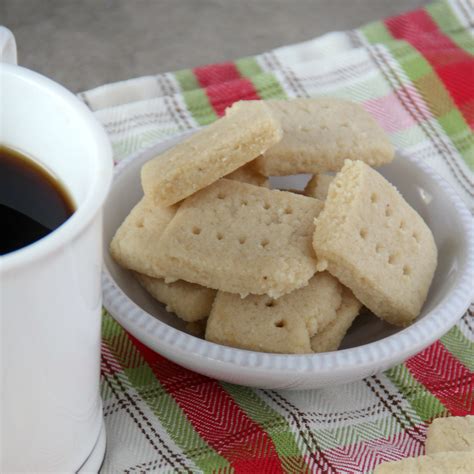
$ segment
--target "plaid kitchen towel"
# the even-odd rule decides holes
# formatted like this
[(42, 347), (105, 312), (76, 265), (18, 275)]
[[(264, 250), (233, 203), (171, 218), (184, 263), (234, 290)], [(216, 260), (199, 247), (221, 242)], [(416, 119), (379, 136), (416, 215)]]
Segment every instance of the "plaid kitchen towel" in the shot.
[[(361, 381), (332, 388), (295, 392), (252, 389), (220, 382), (183, 369), (150, 350), (125, 331), (104, 310), (103, 323), (102, 388), (108, 443), (103, 472), (308, 472), (351, 473), (371, 472), (380, 462), (423, 454), (427, 426), (434, 417), (473, 414), (474, 323), (472, 306), (455, 327), (440, 340), (399, 366)], [(449, 0), (349, 31), (331, 33), (316, 39), (230, 62), (140, 78), (104, 86), (79, 94), (108, 131), (117, 161), (182, 132), (211, 123), (235, 100), (322, 96), (334, 96), (357, 101), (379, 121), (396, 146), (425, 161), (455, 187), (470, 208), (474, 209), (474, 135), (474, 6), (471, 0)]]

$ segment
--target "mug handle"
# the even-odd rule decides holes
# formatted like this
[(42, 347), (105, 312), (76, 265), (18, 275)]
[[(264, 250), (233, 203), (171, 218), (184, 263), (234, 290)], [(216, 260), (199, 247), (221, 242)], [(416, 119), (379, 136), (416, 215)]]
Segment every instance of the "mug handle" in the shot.
[(12, 32), (8, 29), (6, 27), (0, 26), (0, 62), (3, 62), (16, 65), (17, 63), (17, 55), (16, 42)]

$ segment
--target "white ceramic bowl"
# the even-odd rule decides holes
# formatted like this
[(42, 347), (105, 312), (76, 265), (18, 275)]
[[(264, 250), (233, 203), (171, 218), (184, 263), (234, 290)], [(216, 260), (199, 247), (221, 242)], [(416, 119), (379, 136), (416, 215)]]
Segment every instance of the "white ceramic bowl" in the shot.
[[(394, 161), (380, 169), (381, 173), (397, 187), (406, 199), (423, 217), (433, 232), (439, 251), (438, 267), (428, 297), (421, 314), (413, 325), (404, 329), (391, 326), (370, 315), (359, 316), (346, 337), (341, 350), (328, 353), (301, 355), (269, 354), (231, 348), (202, 340), (185, 332), (183, 323), (147, 294), (129, 273), (114, 263), (108, 251), (108, 245), (116, 229), (142, 195), (140, 180), (140, 168), (148, 160), (182, 140), (183, 135), (161, 144), (117, 165), (114, 183), (104, 210), (104, 244), (105, 266), (103, 278), (104, 304), (116, 320), (128, 331), (149, 347), (178, 364), (205, 375), (233, 383), (264, 388), (297, 389), (315, 388), (357, 380), (398, 364), (435, 341), (450, 329), (463, 314), (472, 300), (474, 275), (474, 228), (471, 214), (461, 200), (448, 184), (428, 167), (417, 160), (399, 153)], [(304, 185), (304, 177), (283, 179), (291, 186)]]

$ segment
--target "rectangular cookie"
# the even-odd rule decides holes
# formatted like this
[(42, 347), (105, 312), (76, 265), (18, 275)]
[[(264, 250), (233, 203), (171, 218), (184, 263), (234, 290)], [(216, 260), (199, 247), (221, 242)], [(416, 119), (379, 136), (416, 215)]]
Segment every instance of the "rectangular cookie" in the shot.
[(208, 322), (206, 332), (206, 340), (229, 346), (266, 352), (283, 353), (299, 353), (310, 352), (310, 337), (333, 321), (336, 317), (336, 312), (341, 303), (342, 285), (326, 271), (313, 276), (307, 286), (294, 291), (275, 300), (267, 296), (253, 295), (242, 298), (238, 295), (219, 291), (214, 304)]
[(180, 318), (188, 322), (195, 322), (204, 319), (208, 317), (217, 291), (184, 281), (178, 281), (171, 283), (165, 283), (164, 279), (153, 278), (138, 273), (134, 273), (137, 280), (156, 300), (166, 305), (166, 311), (175, 313)]
[(432, 233), (421, 217), (403, 198), (394, 186), (380, 174), (361, 161), (347, 161), (332, 183), (323, 210), (316, 220), (316, 227), (313, 239), (313, 244), (320, 270), (327, 270), (353, 291), (354, 295), (376, 315), (392, 324), (404, 326), (413, 321), (419, 314), (428, 292), (437, 264), (437, 250)]
[(362, 304), (356, 299), (348, 288), (344, 288), (342, 295), (342, 302), (336, 313), (336, 317), (325, 327), (311, 338), (311, 347), (314, 352), (328, 352), (337, 350), (348, 330), (359, 313)]
[(272, 115), (263, 101), (254, 101), (252, 105), (231, 116), (221, 118), (197, 132), (189, 138), (146, 163), (142, 168), (141, 174), (142, 184), (145, 194), (157, 205), (163, 207), (172, 205), (221, 178), (254, 159), (281, 139), (282, 133), (279, 122)]
[(321, 173), (319, 173), (314, 175), (309, 181), (306, 186), (304, 190), (304, 195), (315, 198), (319, 199), (323, 202), (326, 198), (328, 193), (330, 183), (334, 180), (334, 176), (332, 175)]
[(150, 200), (144, 197), (135, 206), (125, 219), (116, 232), (110, 244), (110, 252), (115, 261), (123, 267), (156, 278), (160, 278), (166, 275), (162, 269), (155, 255), (155, 247), (161, 236), (164, 230), (176, 213), (178, 206), (174, 206), (163, 208), (156, 207)]
[[(317, 173), (329, 171), (338, 171), (342, 168), (344, 159), (362, 160), (371, 166), (379, 166), (392, 160), (394, 155), (394, 149), (388, 137), (372, 116), (356, 103), (339, 99), (319, 97), (321, 98), (304, 98), (266, 101), (269, 107), (277, 120), (282, 124), (283, 136), (279, 142), (268, 149), (257, 160), (257, 165), (260, 172), (267, 176), (281, 176), (302, 173)], [(226, 113), (230, 115), (249, 106), (248, 102), (235, 103)]]
[[(270, 304), (273, 300), (269, 297), (250, 295), (242, 300), (239, 295), (223, 292), (218, 292), (216, 297), (214, 306), (208, 321), (205, 338), (209, 341), (232, 347), (263, 352), (291, 354), (306, 353), (311, 353), (310, 339), (305, 322), (296, 312), (290, 312), (283, 318), (266, 307), (266, 301)], [(240, 301), (244, 301), (243, 306), (234, 305)]]
[(269, 182), (267, 177), (259, 173), (256, 169), (254, 160), (229, 174), (225, 176), (226, 179), (230, 179), (246, 183), (264, 187), (269, 188)]
[(433, 420), (428, 429), (426, 442), (425, 446), (426, 450), (426, 454), (432, 454), (447, 451), (474, 451), (474, 416), (469, 416), (461, 417), (454, 417), (440, 418)]
[(315, 272), (316, 262), (311, 243), (314, 226), (313, 220), (321, 210), (322, 204), (319, 200), (277, 190), (271, 190), (232, 180), (222, 179), (217, 182), (186, 199), (164, 232), (155, 250), (155, 257), (166, 271), (166, 276), (245, 296), (250, 293), (257, 294), (267, 294), (275, 298), (306, 285)]
[(374, 474), (472, 474), (474, 462), (474, 452), (444, 452), (435, 454), (416, 457), (406, 458), (399, 461), (386, 462), (378, 465), (374, 471)]

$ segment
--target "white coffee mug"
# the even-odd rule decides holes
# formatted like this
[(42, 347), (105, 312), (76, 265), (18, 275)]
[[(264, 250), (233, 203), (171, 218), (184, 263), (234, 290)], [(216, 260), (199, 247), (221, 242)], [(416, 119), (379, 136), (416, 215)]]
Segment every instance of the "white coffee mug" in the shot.
[[(36, 73), (13, 64), (0, 63), (0, 142), (38, 161), (63, 183), (76, 205), (76, 211), (65, 223), (45, 237), (23, 248), (0, 257), (1, 409), (0, 472), (69, 472), (98, 470), (105, 450), (105, 436), (99, 387), (100, 369), (101, 288), (100, 283), (101, 267), (102, 207), (111, 183), (113, 165), (111, 148), (105, 132), (85, 105), (63, 87)], [(8, 30), (0, 28), (0, 54), (11, 63), (16, 60), (13, 36)]]

